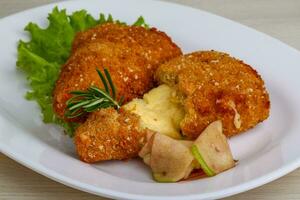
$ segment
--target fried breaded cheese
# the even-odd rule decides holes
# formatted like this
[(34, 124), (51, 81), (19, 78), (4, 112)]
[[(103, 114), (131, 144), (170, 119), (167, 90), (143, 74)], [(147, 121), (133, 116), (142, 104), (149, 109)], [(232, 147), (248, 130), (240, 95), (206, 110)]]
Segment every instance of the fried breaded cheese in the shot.
[(211, 123), (217, 120), (222, 120), (224, 134), (229, 137), (239, 134), (253, 127), (268, 117), (270, 109), (270, 100), (262, 79), (254, 69), (241, 61), (234, 58), (225, 53), (213, 51), (200, 51), (175, 58), (161, 65), (157, 70), (155, 76), (161, 85), (145, 94), (143, 99), (136, 99), (127, 103), (118, 111), (111, 108), (101, 110), (91, 114), (86, 121), (76, 129), (75, 143), (79, 157), (84, 161), (90, 163), (107, 160), (121, 160), (136, 157), (144, 144), (147, 133), (159, 133), (178, 138), (177, 130), (179, 125), (183, 139), (193, 140), (198, 137), (205, 128)]
[(176, 44), (172, 42), (171, 38), (165, 33), (154, 28), (147, 29), (143, 27), (139, 26), (129, 26), (111, 23), (105, 23), (107, 24), (100, 25), (83, 32), (79, 32), (76, 36), (73, 43), (72, 48), (72, 52), (76, 51), (77, 49), (90, 43), (98, 43), (104, 40), (114, 43), (119, 43), (126, 44), (129, 48), (133, 48), (140, 47), (139, 51), (136, 51), (136, 54), (146, 59), (149, 64), (147, 67), (150, 68), (154, 67), (156, 71), (157, 65), (158, 65), (167, 60), (182, 54), (180, 48)]
[(81, 160), (90, 163), (106, 160), (122, 160), (135, 157), (146, 142), (146, 135), (149, 131), (149, 130), (141, 128), (139, 118), (136, 114), (121, 109), (119, 112), (112, 108), (102, 109), (91, 114), (85, 122), (77, 128), (74, 140), (78, 154)]
[(103, 87), (99, 77), (96, 71), (96, 67), (102, 70), (107, 67), (118, 91), (118, 96), (125, 96), (125, 103), (136, 97), (141, 96), (155, 86), (153, 75), (158, 65), (182, 54), (180, 48), (164, 33), (159, 31), (154, 28), (148, 29), (142, 27), (132, 26), (128, 26), (119, 24), (107, 23), (77, 34), (73, 42), (72, 54), (62, 69), (53, 92), (53, 104), (54, 110), (59, 117), (67, 121), (71, 120), (64, 117), (66, 106), (66, 101), (71, 97), (70, 92), (76, 90), (85, 90), (92, 85)]
[(218, 120), (222, 120), (225, 136), (230, 137), (239, 134), (253, 127), (264, 120), (268, 118), (270, 110), (270, 102), (268, 93), (264, 85), (264, 82), (261, 77), (253, 68), (242, 61), (234, 58), (225, 53), (214, 51), (200, 51), (175, 58), (161, 65), (156, 72), (156, 78), (161, 84), (165, 84), (176, 88), (176, 96), (184, 107), (185, 113), (185, 117), (180, 123), (181, 133), (189, 139), (194, 139), (212, 122)]

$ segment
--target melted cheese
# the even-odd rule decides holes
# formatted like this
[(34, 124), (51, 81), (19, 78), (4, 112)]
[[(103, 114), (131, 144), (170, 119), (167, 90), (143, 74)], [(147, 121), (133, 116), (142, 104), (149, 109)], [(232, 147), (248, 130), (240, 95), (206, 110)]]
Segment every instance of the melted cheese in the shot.
[(229, 104), (233, 110), (234, 110), (235, 114), (233, 122), (236, 128), (239, 129), (241, 126), (242, 121), (240, 115), (237, 110), (236, 107), (235, 103), (232, 101), (230, 101)]
[(125, 109), (130, 111), (140, 116), (141, 118), (141, 125), (143, 128), (147, 128), (160, 133), (177, 139), (181, 138), (180, 129), (180, 123), (183, 118), (185, 113), (183, 107), (177, 102), (173, 100), (175, 91), (174, 89), (166, 85), (161, 85), (158, 87), (153, 89), (144, 95), (143, 99), (135, 99), (123, 106)]

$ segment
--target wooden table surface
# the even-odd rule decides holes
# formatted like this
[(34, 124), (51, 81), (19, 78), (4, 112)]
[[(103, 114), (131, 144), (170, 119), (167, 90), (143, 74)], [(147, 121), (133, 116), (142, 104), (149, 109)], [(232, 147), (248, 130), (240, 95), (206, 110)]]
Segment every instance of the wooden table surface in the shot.
[[(285, 1), (279, 0), (190, 0), (172, 0), (172, 2), (180, 3), (205, 10), (234, 20), (268, 34), (300, 50), (300, 1), (294, 0), (287, 0)], [(30, 170), (24, 167), (0, 153), (0, 200), (16, 200), (20, 199), (25, 200), (42, 200), (40, 199), (55, 200), (69, 199), (76, 200), (101, 200), (106, 199), (73, 189), (53, 181)], [(300, 199), (300, 169), (299, 169), (273, 182), (247, 192), (230, 197), (225, 199), (273, 199)], [(0, 17), (4, 17), (22, 10), (53, 2), (57, 2), (59, 0), (0, 0)]]

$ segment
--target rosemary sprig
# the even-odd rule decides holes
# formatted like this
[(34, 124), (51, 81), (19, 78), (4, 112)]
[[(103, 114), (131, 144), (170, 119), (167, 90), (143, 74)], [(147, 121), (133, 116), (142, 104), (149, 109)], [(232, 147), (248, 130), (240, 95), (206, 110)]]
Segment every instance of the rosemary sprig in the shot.
[(87, 112), (93, 112), (98, 109), (110, 107), (113, 107), (119, 110), (123, 102), (124, 98), (122, 95), (118, 101), (116, 98), (116, 89), (114, 85), (108, 70), (104, 68), (104, 74), (98, 69), (96, 69), (104, 87), (103, 89), (97, 88), (99, 87), (93, 86), (89, 87), (86, 91), (73, 91), (69, 93), (73, 95), (73, 97), (69, 99), (66, 103), (67, 105), (65, 115), (68, 118), (74, 118), (79, 116)]

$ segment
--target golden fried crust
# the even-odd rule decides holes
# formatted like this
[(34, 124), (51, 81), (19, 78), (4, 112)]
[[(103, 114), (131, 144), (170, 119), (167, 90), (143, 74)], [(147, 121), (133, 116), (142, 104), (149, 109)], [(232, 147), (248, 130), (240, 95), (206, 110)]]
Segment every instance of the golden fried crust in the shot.
[[(173, 59), (159, 67), (156, 73), (156, 78), (160, 83), (164, 83), (176, 87), (178, 96), (180, 96), (186, 112), (185, 117), (181, 123), (181, 129), (183, 133), (187, 138), (192, 139), (196, 138), (211, 122), (221, 119), (223, 123), (224, 133), (228, 138), (245, 131), (266, 119), (269, 115), (270, 105), (269, 96), (264, 86), (264, 82), (255, 70), (241, 61), (231, 57), (227, 54), (214, 51), (201, 51), (186, 55)], [(236, 115), (236, 111), (240, 115), (241, 123), (240, 127), (236, 126), (233, 119)]]
[(142, 57), (146, 59), (149, 65), (146, 67), (151, 68), (155, 68), (152, 70), (157, 70), (157, 65), (165, 61), (175, 57), (181, 55), (182, 53), (180, 49), (176, 44), (172, 42), (171, 38), (165, 33), (157, 30), (156, 28), (146, 29), (144, 27), (136, 26), (129, 26), (111, 23), (107, 23), (77, 34), (73, 43), (72, 50), (74, 52), (79, 48), (86, 45), (90, 43), (96, 43), (100, 42), (104, 40), (109, 41), (113, 43), (120, 43), (124, 44), (130, 48), (136, 48), (136, 46), (142, 47), (141, 48), (138, 54)]
[[(105, 24), (81, 33), (77, 34), (73, 44), (73, 52), (67, 62), (63, 67), (55, 87), (53, 94), (53, 104), (54, 110), (60, 118), (64, 118), (64, 114), (66, 106), (66, 102), (71, 96), (69, 93), (74, 90), (85, 90), (92, 85), (103, 87), (96, 71), (96, 67), (103, 71), (103, 68), (108, 68), (114, 83), (118, 91), (118, 96), (125, 96), (125, 103), (136, 97), (140, 97), (146, 92), (155, 86), (153, 75), (159, 64), (179, 55), (181, 55), (181, 51), (171, 40), (167, 35), (154, 29), (148, 30), (141, 27), (132, 27), (114, 24)], [(65, 118), (66, 121), (70, 120)]]
[(153, 82), (152, 77), (148, 76), (146, 72), (148, 71), (145, 66), (146, 61), (142, 58), (138, 56), (133, 56), (136, 50), (137, 49), (127, 49), (125, 45), (112, 43), (110, 42), (104, 41), (101, 43), (92, 43), (77, 50), (69, 59), (62, 70), (59, 78), (56, 83), (56, 86), (54, 90), (54, 109), (59, 116), (63, 118), (66, 105), (65, 102), (71, 97), (70, 92), (76, 90), (86, 90), (89, 86), (94, 85), (102, 88), (103, 86), (97, 73), (95, 68), (99, 68), (102, 72), (104, 67), (108, 69), (111, 75), (111, 77), (117, 89), (118, 99), (121, 95), (125, 97), (125, 103), (135, 97), (142, 95), (146, 91), (153, 87)]
[(107, 160), (122, 160), (136, 157), (138, 153), (146, 141), (146, 135), (148, 130), (140, 128), (138, 116), (125, 110), (118, 112), (111, 108), (106, 109), (102, 109), (91, 114), (85, 122), (77, 128), (74, 139), (77, 151), (78, 154), (81, 160), (90, 163)]

